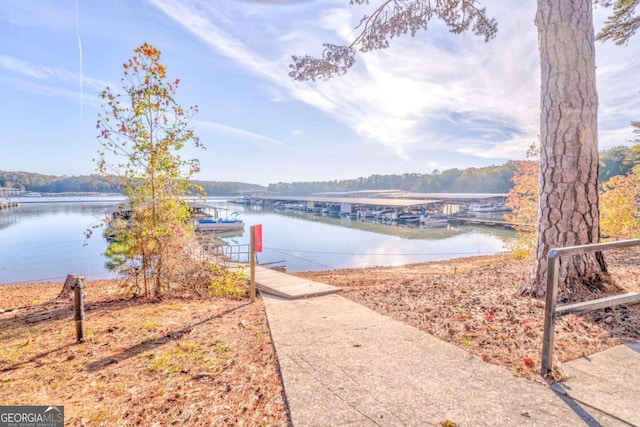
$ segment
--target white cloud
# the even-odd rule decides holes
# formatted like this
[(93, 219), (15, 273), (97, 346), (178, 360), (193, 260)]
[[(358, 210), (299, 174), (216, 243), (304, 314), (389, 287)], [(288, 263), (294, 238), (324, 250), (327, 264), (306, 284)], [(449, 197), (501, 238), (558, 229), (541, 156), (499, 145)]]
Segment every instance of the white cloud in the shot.
[(35, 66), (19, 59), (4, 55), (0, 55), (0, 68), (28, 77), (33, 78), (42, 79), (50, 77), (51, 73), (44, 68), (43, 67)]
[[(17, 89), (25, 92), (48, 97), (62, 99), (73, 102), (80, 102), (81, 98), (80, 91), (77, 89), (64, 88), (57, 85), (42, 83), (39, 81), (33, 81), (17, 78), (7, 78), (0, 75), (0, 84), (4, 84), (11, 87), (13, 89)], [(100, 104), (97, 96), (84, 96), (81, 104), (97, 108)]]
[(616, 146), (625, 145), (629, 145), (634, 138), (633, 129), (629, 123), (627, 126), (621, 126), (621, 127), (609, 130), (599, 130), (599, 148), (602, 150), (611, 148)]
[(244, 44), (216, 25), (198, 12), (197, 2), (170, 0), (147, 0), (153, 5), (182, 26), (221, 54), (231, 59), (252, 73), (265, 77), (276, 82), (282, 83), (286, 82), (286, 77), (274, 71), (274, 62), (266, 60), (256, 53), (247, 48)]
[(344, 44), (350, 44), (352, 40), (356, 35), (352, 21), (353, 17), (349, 10), (342, 8), (330, 8), (322, 13), (320, 20), (320, 26), (325, 29), (330, 30), (340, 37)]
[[(458, 132), (480, 131), (468, 128), (461, 122), (447, 126), (447, 117), (452, 113), (460, 112), (486, 117), (494, 126), (502, 123), (509, 129), (514, 127), (534, 138), (537, 131), (539, 94), (535, 28), (526, 14), (516, 14), (531, 27), (529, 31), (523, 30), (522, 22), (504, 29), (495, 40), (487, 45), (476, 37), (447, 35), (451, 40), (446, 45), (439, 44), (442, 30), (437, 28), (419, 34), (416, 38), (406, 37), (393, 40), (390, 49), (357, 56), (358, 63), (346, 76), (315, 84), (314, 88), (332, 102), (319, 106), (344, 121), (353, 129), (360, 134), (394, 148), (397, 154), (404, 157), (412, 145), (443, 147), (436, 140), (449, 139)], [(486, 150), (501, 152), (492, 148), (496, 144), (493, 134), (506, 132), (498, 129), (484, 129), (485, 136), (479, 134), (473, 149), (467, 149), (474, 155), (485, 157)], [(337, 38), (345, 38), (343, 11), (335, 27)], [(453, 150), (464, 142), (448, 141), (449, 147)], [(326, 18), (320, 19), (319, 27), (326, 28)], [(512, 57), (527, 58), (515, 63)], [(357, 22), (358, 17), (354, 14), (350, 22)]]
[[(66, 83), (71, 82), (76, 83), (80, 81), (81, 75), (67, 70), (63, 69), (35, 64), (13, 57), (5, 55), (0, 55), (0, 68), (11, 72), (21, 77), (39, 80), (45, 80), (54, 83)], [(108, 86), (112, 85), (110, 82), (85, 76), (81, 76), (84, 85), (100, 90)]]
[(23, 1), (6, 1), (0, 2), (0, 22), (5, 22), (11, 25), (54, 29), (61, 30), (74, 21), (74, 8), (59, 8), (57, 2), (51, 4), (41, 1)]
[(509, 139), (509, 143), (494, 143), (496, 144), (486, 143), (478, 144), (478, 140), (466, 140), (458, 141), (456, 151), (462, 154), (471, 155), (482, 158), (491, 159), (524, 159), (526, 156), (526, 151), (535, 140), (528, 137), (520, 137), (514, 136)]
[[(154, 5), (218, 53), (231, 59), (245, 71), (260, 76), (274, 86), (273, 93), (285, 94), (327, 113), (347, 125), (358, 135), (392, 148), (400, 158), (408, 158), (416, 149), (445, 149), (478, 157), (521, 158), (539, 133), (539, 75), (537, 37), (534, 23), (535, 3), (523, 2), (516, 5), (502, 1), (491, 3), (500, 26), (497, 38), (487, 44), (477, 35), (450, 35), (441, 23), (433, 22), (429, 31), (393, 39), (388, 50), (358, 55), (356, 65), (346, 75), (323, 82), (299, 83), (288, 79), (287, 68), (291, 54), (319, 54), (322, 42), (347, 43), (358, 33), (354, 29), (363, 13), (361, 8), (316, 5), (310, 2), (304, 20), (282, 23), (278, 38), (279, 58), (268, 58), (266, 52), (253, 50), (242, 38), (248, 39), (260, 31), (259, 14), (245, 14), (246, 21), (237, 26), (255, 30), (249, 35), (215, 24), (229, 22), (229, 17), (209, 15), (231, 13), (230, 9), (246, 7), (241, 3), (223, 2), (224, 7), (203, 11), (198, 1), (148, 0)], [(601, 89), (601, 127), (608, 132), (600, 138), (606, 141), (621, 133), (620, 116), (640, 115), (640, 104), (634, 90), (629, 88), (630, 69), (640, 73), (640, 64), (630, 52), (637, 52), (637, 46), (623, 53), (611, 51), (611, 46), (598, 46), (605, 61), (597, 73)], [(273, 100), (282, 101), (285, 96), (278, 96)], [(314, 22), (307, 17), (317, 15)], [(277, 27), (270, 25), (270, 34)]]
[(270, 143), (280, 145), (281, 143), (269, 137), (262, 135), (249, 131), (242, 129), (218, 123), (207, 121), (195, 120), (194, 124), (208, 129), (212, 129), (219, 132), (241, 137)]

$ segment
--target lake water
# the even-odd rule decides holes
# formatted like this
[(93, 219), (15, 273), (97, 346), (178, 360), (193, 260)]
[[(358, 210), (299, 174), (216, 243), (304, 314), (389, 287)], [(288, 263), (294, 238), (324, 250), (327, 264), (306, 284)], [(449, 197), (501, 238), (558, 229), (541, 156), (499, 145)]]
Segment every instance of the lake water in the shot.
[[(212, 205), (237, 211), (246, 224), (244, 234), (225, 238), (229, 244), (248, 244), (250, 225), (262, 224), (264, 251), (258, 255), (259, 263), (283, 262), (288, 271), (299, 271), (395, 265), (434, 260), (495, 253), (504, 251), (504, 239), (513, 235), (510, 231), (480, 227), (469, 227), (422, 229), (384, 225), (339, 218), (315, 217), (310, 214), (265, 212), (213, 199), (207, 202)], [(0, 283), (63, 281), (67, 274), (78, 274), (90, 279), (114, 277), (112, 273), (105, 269), (103, 253), (108, 245), (98, 229), (90, 239), (85, 239), (85, 230), (100, 223), (106, 209), (118, 203), (118, 199), (109, 198), (61, 199), (53, 198), (39, 203), (32, 203), (32, 199), (22, 199), (20, 207), (0, 211)]]

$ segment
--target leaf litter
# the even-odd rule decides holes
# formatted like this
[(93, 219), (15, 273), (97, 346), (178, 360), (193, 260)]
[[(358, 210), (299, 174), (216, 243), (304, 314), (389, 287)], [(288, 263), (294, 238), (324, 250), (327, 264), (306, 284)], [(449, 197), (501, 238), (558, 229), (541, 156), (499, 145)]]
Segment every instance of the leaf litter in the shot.
[[(341, 295), (383, 314), (413, 326), (464, 349), (487, 362), (505, 367), (516, 375), (534, 381), (542, 381), (540, 371), (544, 317), (544, 300), (519, 295), (520, 291), (529, 278), (532, 267), (530, 262), (514, 260), (508, 255), (474, 257), (390, 267), (376, 267), (299, 273), (300, 276), (342, 287)], [(594, 354), (620, 344), (637, 341), (640, 337), (640, 303), (597, 310), (578, 315), (563, 316), (557, 319), (555, 329), (554, 365), (553, 380), (563, 379), (562, 362)], [(566, 303), (598, 298), (611, 294), (640, 291), (640, 249), (619, 251), (608, 251), (605, 255), (613, 280), (619, 288), (612, 287), (604, 293), (583, 292), (577, 298)]]
[(85, 342), (76, 343), (72, 301), (55, 299), (63, 284), (3, 285), (0, 307), (0, 400), (6, 405), (64, 405), (66, 425), (128, 426), (167, 425), (194, 426), (211, 425), (282, 426), (288, 423), (282, 386), (262, 300), (250, 305), (247, 299), (200, 299), (186, 297), (164, 298), (159, 300), (119, 298), (115, 281), (86, 282)]

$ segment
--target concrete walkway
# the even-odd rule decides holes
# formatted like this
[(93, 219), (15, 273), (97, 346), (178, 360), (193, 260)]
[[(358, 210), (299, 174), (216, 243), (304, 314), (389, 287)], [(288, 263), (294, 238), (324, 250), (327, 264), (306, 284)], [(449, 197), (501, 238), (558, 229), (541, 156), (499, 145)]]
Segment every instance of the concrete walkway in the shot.
[(333, 426), (439, 426), (451, 422), (458, 426), (626, 426), (630, 425), (589, 407), (585, 412), (579, 404), (546, 386), (514, 377), (505, 369), (485, 362), (456, 347), (418, 330), (337, 295), (328, 295), (310, 299), (288, 300), (262, 293), (281, 370), (293, 427)]
[(596, 408), (613, 416), (624, 425), (631, 426), (640, 426), (640, 343), (623, 345), (589, 356), (576, 359), (563, 365), (568, 379), (562, 383), (554, 384), (553, 388), (559, 392), (565, 394), (575, 401), (589, 408)]

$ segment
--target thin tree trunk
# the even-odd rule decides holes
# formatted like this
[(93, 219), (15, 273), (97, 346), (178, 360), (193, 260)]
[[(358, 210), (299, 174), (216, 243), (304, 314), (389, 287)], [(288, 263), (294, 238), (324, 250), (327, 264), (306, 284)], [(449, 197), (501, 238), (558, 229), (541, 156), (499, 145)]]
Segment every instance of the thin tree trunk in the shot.
[[(538, 28), (541, 69), (541, 164), (539, 226), (535, 278), (526, 292), (539, 296), (544, 294), (547, 274), (547, 253), (554, 248), (599, 242), (598, 179), (599, 164), (597, 137), (597, 111), (598, 103), (596, 86), (594, 32), (591, 0), (538, 0), (536, 23)], [(560, 289), (569, 294), (579, 290), (582, 286), (600, 283), (607, 267), (601, 255), (589, 254), (560, 260)]]

